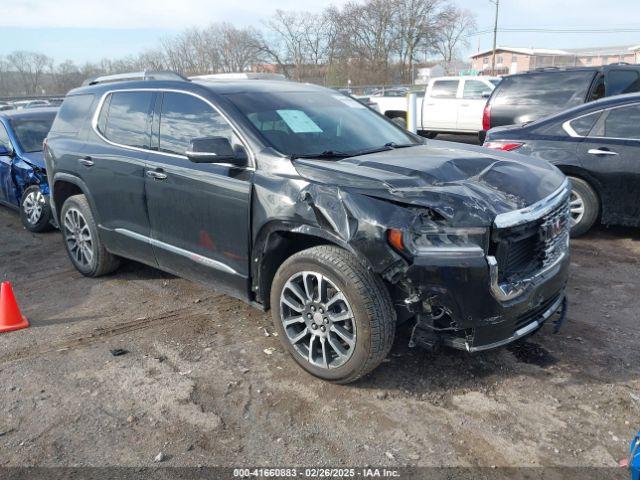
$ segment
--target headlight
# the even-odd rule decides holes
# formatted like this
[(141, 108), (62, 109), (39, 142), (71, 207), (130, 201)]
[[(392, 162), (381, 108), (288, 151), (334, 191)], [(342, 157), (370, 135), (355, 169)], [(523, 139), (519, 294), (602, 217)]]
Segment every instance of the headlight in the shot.
[(429, 227), (418, 232), (408, 231), (403, 232), (394, 229), (388, 230), (388, 239), (390, 244), (398, 250), (404, 251), (414, 255), (441, 254), (453, 254), (486, 253), (489, 235), (488, 228), (457, 228), (438, 225), (433, 221)]

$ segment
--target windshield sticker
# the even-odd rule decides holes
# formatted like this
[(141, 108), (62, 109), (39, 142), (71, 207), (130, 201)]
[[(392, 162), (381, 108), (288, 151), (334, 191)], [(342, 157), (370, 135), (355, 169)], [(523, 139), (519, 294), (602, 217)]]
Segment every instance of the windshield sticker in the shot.
[(351, 108), (366, 108), (362, 103), (352, 98), (342, 95), (332, 95), (333, 98), (341, 102)]
[(295, 133), (323, 133), (322, 129), (303, 111), (299, 110), (277, 110), (278, 115), (282, 118), (289, 128)]

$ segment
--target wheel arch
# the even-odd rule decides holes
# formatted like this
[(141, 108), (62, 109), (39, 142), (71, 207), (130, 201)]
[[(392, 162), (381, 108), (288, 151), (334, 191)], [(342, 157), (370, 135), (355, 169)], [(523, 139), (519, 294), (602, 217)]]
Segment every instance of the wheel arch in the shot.
[(406, 111), (398, 110), (388, 110), (384, 112), (385, 116), (391, 119), (396, 118), (405, 118), (406, 120), (407, 113)]
[(334, 245), (348, 251), (361, 258), (351, 245), (339, 237), (330, 233), (323, 229), (311, 225), (277, 221), (273, 221), (262, 227), (254, 242), (251, 260), (251, 289), (256, 302), (262, 305), (265, 310), (270, 309), (270, 292), (273, 279), (278, 268), (287, 258), (305, 249), (321, 245)]
[(50, 195), (52, 212), (55, 219), (59, 224), (59, 219), (60, 212), (65, 201), (70, 197), (74, 195), (83, 194), (87, 199), (91, 208), (94, 217), (98, 220), (97, 213), (92, 197), (86, 184), (79, 178), (73, 175), (64, 173), (56, 173), (51, 183), (51, 190)]
[(555, 165), (568, 177), (574, 177), (584, 181), (594, 190), (597, 198), (600, 212), (599, 219), (603, 213), (603, 196), (602, 187), (599, 181), (594, 177), (588, 171), (578, 167), (561, 165)]

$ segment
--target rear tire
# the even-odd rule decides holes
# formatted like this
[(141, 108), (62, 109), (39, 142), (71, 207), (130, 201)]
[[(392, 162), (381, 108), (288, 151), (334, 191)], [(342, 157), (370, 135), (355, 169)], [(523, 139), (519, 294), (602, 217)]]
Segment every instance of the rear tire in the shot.
[(591, 186), (584, 180), (574, 177), (569, 177), (572, 187), (570, 199), (571, 221), (571, 229), (570, 234), (572, 238), (576, 238), (585, 234), (589, 231), (599, 218), (600, 212), (600, 202), (597, 194)]
[(30, 231), (36, 233), (41, 233), (52, 229), (51, 220), (51, 210), (49, 197), (43, 194), (38, 185), (32, 185), (23, 192), (20, 205), (20, 214), (21, 220), (25, 228)]
[(120, 263), (119, 258), (107, 251), (99, 237), (96, 223), (86, 197), (82, 195), (75, 195), (68, 198), (63, 204), (60, 215), (60, 228), (70, 260), (78, 271), (88, 277), (98, 277), (115, 271)]
[(315, 247), (296, 253), (285, 261), (276, 272), (271, 289), (271, 302), (274, 325), (284, 346), (300, 366), (308, 372), (322, 379), (342, 384), (353, 382), (368, 373), (380, 364), (390, 350), (395, 336), (396, 320), (392, 302), (388, 291), (380, 278), (371, 272), (351, 253), (341, 248), (326, 245)]

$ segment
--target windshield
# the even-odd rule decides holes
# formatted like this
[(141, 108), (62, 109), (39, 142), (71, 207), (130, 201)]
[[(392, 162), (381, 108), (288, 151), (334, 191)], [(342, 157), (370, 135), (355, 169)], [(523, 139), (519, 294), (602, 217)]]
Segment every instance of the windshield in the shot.
[(21, 150), (27, 153), (37, 152), (43, 150), (43, 142), (49, 131), (55, 117), (54, 115), (44, 118), (38, 118), (12, 119), (11, 124)]
[(321, 92), (275, 92), (273, 93), (245, 93), (228, 95), (229, 100), (247, 117), (268, 143), (281, 153), (294, 157), (307, 156), (320, 156), (329, 157), (361, 154), (367, 151), (407, 145), (418, 145), (417, 141), (409, 134), (368, 109), (358, 101), (344, 95)]

